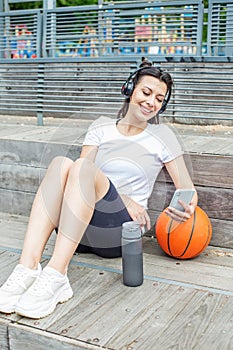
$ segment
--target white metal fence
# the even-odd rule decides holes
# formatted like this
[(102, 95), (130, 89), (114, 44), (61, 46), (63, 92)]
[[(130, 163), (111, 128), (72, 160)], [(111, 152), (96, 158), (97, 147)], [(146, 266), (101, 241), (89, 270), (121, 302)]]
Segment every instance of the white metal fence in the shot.
[(205, 55), (212, 56), (232, 56), (233, 52), (233, 0), (209, 0), (208, 17), (208, 29), (207, 42), (203, 35), (203, 23), (204, 9), (202, 0), (180, 0), (168, 1), (163, 0), (159, 1), (99, 1), (99, 5), (55, 8), (37, 10), (0, 12), (0, 58), (66, 58), (115, 56), (119, 57), (147, 55), (172, 57), (177, 56), (186, 56), (193, 57)]

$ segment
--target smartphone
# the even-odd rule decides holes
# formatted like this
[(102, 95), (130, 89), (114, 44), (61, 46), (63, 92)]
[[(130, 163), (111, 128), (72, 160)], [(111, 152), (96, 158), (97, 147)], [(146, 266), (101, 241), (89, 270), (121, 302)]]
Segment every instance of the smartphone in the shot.
[(178, 201), (178, 200), (182, 200), (184, 202), (188, 204), (190, 203), (192, 199), (194, 194), (195, 194), (195, 190), (193, 189), (178, 189), (175, 191), (169, 206), (170, 206), (174, 208), (184, 212), (185, 210)]

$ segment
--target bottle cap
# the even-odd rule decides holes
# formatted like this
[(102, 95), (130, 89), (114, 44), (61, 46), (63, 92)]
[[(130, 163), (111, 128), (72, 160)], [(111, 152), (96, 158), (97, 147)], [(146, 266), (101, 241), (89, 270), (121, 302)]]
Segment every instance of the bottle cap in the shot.
[(130, 221), (122, 224), (122, 237), (128, 239), (137, 239), (142, 237), (142, 233), (141, 228), (139, 223), (134, 221)]

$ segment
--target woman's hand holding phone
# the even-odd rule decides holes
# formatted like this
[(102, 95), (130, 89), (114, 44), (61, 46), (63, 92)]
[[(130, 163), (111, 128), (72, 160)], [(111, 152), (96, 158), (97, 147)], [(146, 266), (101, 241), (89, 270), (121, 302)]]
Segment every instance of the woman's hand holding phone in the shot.
[(196, 206), (196, 201), (193, 200), (194, 195), (196, 191), (193, 189), (179, 189), (175, 191), (175, 192), (168, 208), (165, 209), (166, 214), (170, 216), (173, 219), (177, 221), (182, 222), (186, 221), (191, 217), (195, 210)]

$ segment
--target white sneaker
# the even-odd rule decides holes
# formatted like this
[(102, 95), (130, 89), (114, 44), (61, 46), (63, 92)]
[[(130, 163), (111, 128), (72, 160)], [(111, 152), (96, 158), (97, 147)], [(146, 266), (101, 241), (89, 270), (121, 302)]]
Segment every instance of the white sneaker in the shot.
[(17, 303), (15, 311), (20, 315), (36, 319), (44, 317), (52, 313), (55, 309), (57, 304), (65, 302), (73, 296), (73, 292), (70, 285), (67, 275), (63, 275), (54, 269), (49, 267), (45, 267), (34, 283), (32, 285), (22, 296)]
[(26, 267), (19, 263), (14, 269), (10, 276), (9, 276), (7, 280), (0, 289), (0, 312), (8, 313), (12, 313), (15, 311), (15, 307), (19, 299), (25, 292), (33, 283), (41, 272), (42, 270), (40, 263), (38, 266), (38, 270), (32, 270)]

